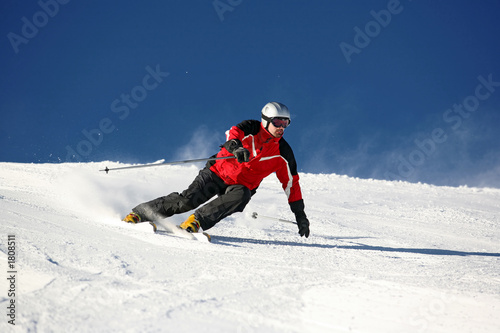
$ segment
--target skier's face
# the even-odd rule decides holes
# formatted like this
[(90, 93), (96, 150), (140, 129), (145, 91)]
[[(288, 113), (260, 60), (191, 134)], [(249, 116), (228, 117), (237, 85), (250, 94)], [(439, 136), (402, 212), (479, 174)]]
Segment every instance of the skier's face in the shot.
[(268, 129), (270, 134), (276, 138), (279, 138), (283, 136), (284, 132), (284, 128), (282, 127), (276, 127), (271, 123), (269, 123)]

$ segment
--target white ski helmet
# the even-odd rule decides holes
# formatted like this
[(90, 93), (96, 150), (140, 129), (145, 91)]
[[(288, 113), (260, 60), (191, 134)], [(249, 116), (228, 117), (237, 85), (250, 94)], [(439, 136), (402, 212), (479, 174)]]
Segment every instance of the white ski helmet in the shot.
[(267, 129), (270, 122), (272, 118), (286, 118), (290, 120), (290, 113), (288, 109), (284, 104), (276, 102), (268, 102), (263, 108), (261, 114), (262, 119), (261, 119), (263, 126)]

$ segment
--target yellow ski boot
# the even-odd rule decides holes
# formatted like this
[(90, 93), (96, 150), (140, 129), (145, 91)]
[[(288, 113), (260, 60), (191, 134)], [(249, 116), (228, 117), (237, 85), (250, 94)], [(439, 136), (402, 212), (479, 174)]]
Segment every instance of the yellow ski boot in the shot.
[(128, 223), (140, 223), (141, 221), (141, 217), (135, 213), (133, 213), (133, 212), (129, 214), (122, 220)]
[(200, 224), (199, 223), (196, 219), (194, 214), (193, 214), (189, 216), (187, 220), (180, 224), (180, 228), (185, 230), (191, 233), (197, 233), (200, 228)]

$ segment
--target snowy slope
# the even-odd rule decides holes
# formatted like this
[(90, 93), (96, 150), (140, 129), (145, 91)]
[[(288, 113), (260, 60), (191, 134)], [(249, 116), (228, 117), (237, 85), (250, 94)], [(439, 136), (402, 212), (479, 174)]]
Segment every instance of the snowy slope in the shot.
[[(119, 221), (136, 204), (186, 187), (197, 173), (199, 166), (169, 166), (111, 172), (107, 175), (97, 171), (105, 166), (121, 166), (115, 163), (55, 164), (44, 165), (0, 163), (0, 258), (2, 270), (0, 297), (2, 312), (0, 332), (416, 332), (500, 332), (500, 189), (438, 187), (421, 184), (356, 179), (335, 175), (300, 174), (312, 234), (308, 239), (300, 238), (294, 225), (249, 217), (252, 212), (287, 219), (293, 218), (280, 185), (273, 175), (265, 180), (244, 213), (232, 215), (212, 229), (213, 244), (153, 234), (149, 224), (129, 225)], [(8, 324), (9, 287), (7, 235), (14, 235), (16, 244), (16, 309), (15, 326)], [(174, 222), (180, 223), (186, 215), (170, 218)]]

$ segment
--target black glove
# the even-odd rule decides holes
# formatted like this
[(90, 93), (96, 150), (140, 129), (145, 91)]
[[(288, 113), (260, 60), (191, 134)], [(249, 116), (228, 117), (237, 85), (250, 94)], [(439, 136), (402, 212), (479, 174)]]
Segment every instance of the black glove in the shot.
[(295, 214), (300, 236), (302, 237), (305, 236), (306, 238), (308, 237), (310, 233), (309, 226), (309, 221), (306, 216), (305, 212), (302, 211)]
[(240, 163), (249, 161), (249, 152), (246, 148), (242, 147), (240, 147), (235, 150), (234, 149), (233, 155), (238, 159), (236, 160)]
[(224, 147), (227, 151), (231, 153), (236, 157), (238, 162), (240, 163), (249, 161), (249, 151), (245, 148), (242, 147), (242, 144), (240, 140), (236, 139), (232, 139), (224, 143), (221, 147)]

